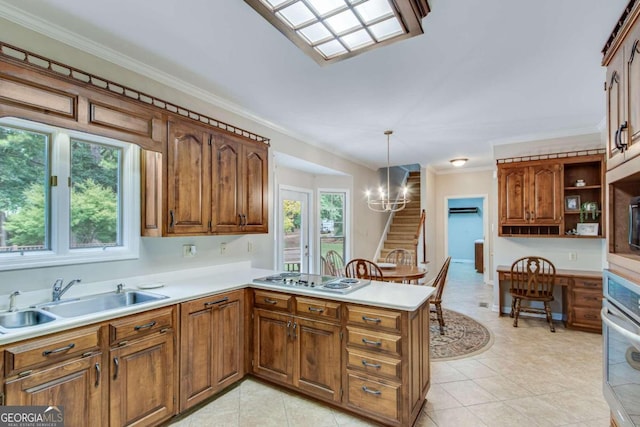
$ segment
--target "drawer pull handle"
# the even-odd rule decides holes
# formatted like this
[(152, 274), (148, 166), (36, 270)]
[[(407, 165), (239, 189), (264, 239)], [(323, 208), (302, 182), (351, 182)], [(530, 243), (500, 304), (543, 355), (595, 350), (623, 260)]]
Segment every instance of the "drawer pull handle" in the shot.
[(372, 341), (365, 338), (362, 338), (362, 342), (365, 344), (369, 345), (370, 344), (378, 346), (381, 346), (382, 343), (379, 341)]
[(595, 315), (591, 314), (585, 314), (584, 317), (586, 319), (598, 319), (599, 317)]
[(278, 302), (279, 301), (268, 298), (265, 297), (264, 300), (264, 302), (270, 304), (274, 305), (278, 303)]
[(366, 387), (368, 386), (364, 385), (363, 384), (362, 389), (364, 392), (376, 395), (381, 395), (382, 393), (382, 392), (378, 390), (373, 390)]
[(593, 282), (583, 282), (583, 285), (586, 287), (598, 287), (599, 285), (599, 283)]
[(70, 343), (69, 345), (59, 348), (52, 350), (47, 350), (42, 353), (43, 356), (48, 356), (56, 354), (70, 350), (74, 348), (75, 344), (74, 343)]
[(134, 330), (138, 331), (143, 329), (147, 329), (151, 328), (156, 325), (157, 322), (155, 321), (151, 321), (151, 322), (141, 325), (136, 325), (134, 328)]
[(368, 367), (372, 367), (376, 369), (380, 369), (381, 367), (381, 365), (379, 364), (375, 364), (367, 362), (366, 360), (362, 360), (362, 362), (363, 366)]
[(381, 321), (381, 319), (377, 318), (371, 318), (366, 316), (362, 316), (362, 320), (366, 321), (364, 322), (369, 322), (380, 323)]
[(114, 367), (114, 371), (113, 380), (116, 380), (118, 376), (119, 372), (119, 362), (118, 357), (114, 357), (113, 359)]
[(100, 364), (98, 363), (95, 364), (96, 378), (95, 383), (95, 387), (97, 387), (100, 385), (101, 373)]
[(324, 311), (324, 309), (322, 308), (312, 307), (308, 307), (308, 310), (312, 312), (323, 313)]
[(215, 301), (207, 302), (203, 305), (206, 307), (209, 307), (215, 305), (225, 302), (226, 302), (230, 299), (227, 297), (225, 297), (221, 299)]

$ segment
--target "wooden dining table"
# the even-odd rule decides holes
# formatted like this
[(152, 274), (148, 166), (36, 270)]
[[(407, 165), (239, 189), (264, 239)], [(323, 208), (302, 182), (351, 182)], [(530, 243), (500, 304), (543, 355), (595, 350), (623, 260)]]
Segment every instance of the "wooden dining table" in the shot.
[(389, 268), (381, 268), (383, 275), (384, 281), (389, 281), (406, 283), (410, 283), (424, 277), (427, 272), (427, 268), (420, 267), (413, 265), (396, 265), (395, 267)]

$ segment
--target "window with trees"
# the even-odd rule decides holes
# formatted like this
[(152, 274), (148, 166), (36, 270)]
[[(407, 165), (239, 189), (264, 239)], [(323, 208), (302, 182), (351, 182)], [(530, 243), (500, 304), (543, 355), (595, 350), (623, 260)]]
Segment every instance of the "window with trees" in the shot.
[(321, 190), (319, 194), (320, 204), (320, 254), (323, 258), (329, 250), (333, 250), (337, 252), (346, 260), (346, 230), (345, 221), (347, 217), (346, 208), (347, 195), (345, 191), (327, 191)]
[(2, 119), (0, 123), (0, 269), (5, 269), (119, 259), (135, 258), (138, 254), (138, 221), (139, 203), (135, 202), (137, 195), (135, 164), (137, 149), (133, 145), (100, 137), (15, 119)]

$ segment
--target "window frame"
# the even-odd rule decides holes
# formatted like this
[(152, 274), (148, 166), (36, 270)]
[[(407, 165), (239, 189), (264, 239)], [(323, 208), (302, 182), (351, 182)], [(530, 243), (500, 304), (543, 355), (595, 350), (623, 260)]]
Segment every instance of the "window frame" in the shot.
[(321, 268), (321, 240), (322, 236), (320, 231), (322, 222), (321, 213), (321, 198), (323, 194), (335, 194), (337, 193), (344, 194), (343, 228), (344, 248), (344, 257), (345, 265), (351, 258), (351, 237), (350, 233), (351, 225), (351, 207), (350, 190), (347, 188), (317, 188), (317, 208), (316, 212), (317, 218), (317, 225), (314, 233), (317, 237), (317, 259), (315, 260)]
[[(49, 222), (44, 226), (49, 228), (49, 250), (0, 253), (0, 271), (112, 261), (135, 259), (139, 259), (140, 235), (140, 148), (134, 144), (96, 135), (16, 118), (0, 118), (0, 125), (49, 135), (49, 161), (46, 169), (50, 176), (58, 176), (58, 186), (48, 186), (49, 191), (45, 195), (49, 202), (47, 213)], [(90, 248), (70, 248), (70, 189), (68, 185), (71, 169), (71, 140), (116, 147), (122, 150), (120, 210), (121, 220), (122, 245)]]

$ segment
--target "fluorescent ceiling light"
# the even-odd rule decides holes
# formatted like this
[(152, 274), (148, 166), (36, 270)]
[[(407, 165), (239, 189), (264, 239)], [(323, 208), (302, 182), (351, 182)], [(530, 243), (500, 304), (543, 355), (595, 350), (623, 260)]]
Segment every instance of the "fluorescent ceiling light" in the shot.
[(427, 0), (244, 0), (302, 50), (321, 65), (327, 64), (350, 57), (368, 50), (423, 33), (421, 20), (430, 12)]

